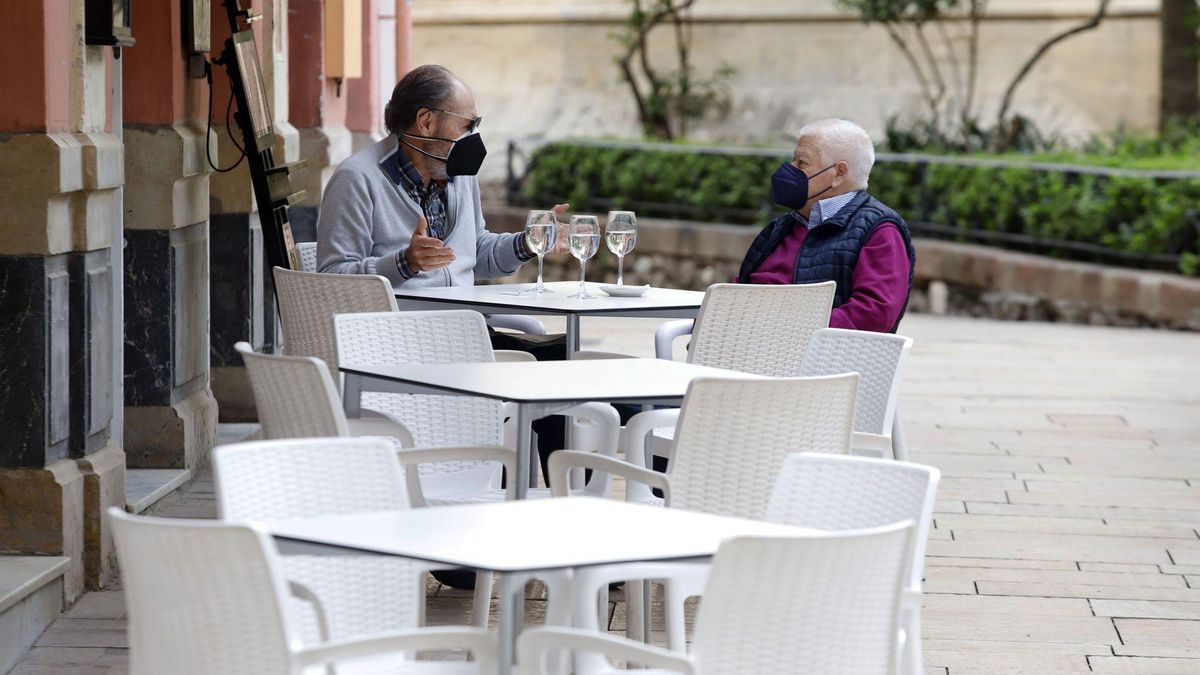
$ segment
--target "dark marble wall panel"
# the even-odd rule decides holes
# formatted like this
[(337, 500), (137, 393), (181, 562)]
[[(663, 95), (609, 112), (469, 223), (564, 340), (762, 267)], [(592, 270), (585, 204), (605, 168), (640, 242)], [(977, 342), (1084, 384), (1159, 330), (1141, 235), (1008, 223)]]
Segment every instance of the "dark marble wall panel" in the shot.
[(258, 214), (212, 214), (210, 221), (211, 363), (212, 367), (241, 366), (241, 361), (233, 347), (237, 341), (246, 340), (258, 350), (273, 348), (275, 316), (273, 292), (267, 282), (263, 251), (262, 234)]
[(172, 354), (175, 315), (172, 288), (172, 252), (170, 231), (150, 230), (129, 230), (124, 234), (127, 242), (124, 252), (125, 351), (124, 356), (125, 406), (170, 406), (173, 385)]
[(81, 457), (103, 447), (107, 441), (112, 415), (112, 400), (111, 346), (113, 314), (110, 274), (110, 253), (107, 249), (67, 254), (70, 278), (70, 328), (69, 333), (71, 436), (70, 441), (71, 457)]
[(66, 255), (44, 257), (0, 256), (0, 468), (38, 468), (68, 457), (70, 424), (68, 334), (70, 297)]

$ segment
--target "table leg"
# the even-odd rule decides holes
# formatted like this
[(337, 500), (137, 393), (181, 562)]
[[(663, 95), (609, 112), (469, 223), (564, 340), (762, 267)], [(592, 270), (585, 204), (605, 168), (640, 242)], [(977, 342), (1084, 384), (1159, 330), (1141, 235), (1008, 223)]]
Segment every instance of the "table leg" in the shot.
[(512, 674), (516, 642), (523, 621), (524, 603), (524, 586), (515, 574), (502, 574), (499, 604), (499, 653), (500, 657), (499, 670), (500, 675), (508, 675)]
[(568, 314), (566, 317), (566, 359), (571, 361), (574, 357), (574, 353), (579, 351), (580, 347), (580, 316), (576, 314)]
[(518, 404), (517, 420), (516, 475), (509, 478), (514, 481), (516, 499), (521, 500), (526, 498), (530, 482), (531, 468), (535, 465), (531, 462), (532, 442), (532, 432), (533, 412), (528, 404)]
[(345, 413), (348, 418), (359, 418), (361, 415), (361, 404), (362, 382), (361, 376), (354, 374), (348, 373), (344, 375), (343, 394), (343, 402)]
[[(566, 341), (565, 358), (572, 361), (580, 348), (580, 316), (576, 314), (567, 314), (566, 319)], [(573, 425), (572, 418), (568, 416), (565, 420), (564, 440), (565, 448), (570, 449), (577, 447), (573, 435)]]

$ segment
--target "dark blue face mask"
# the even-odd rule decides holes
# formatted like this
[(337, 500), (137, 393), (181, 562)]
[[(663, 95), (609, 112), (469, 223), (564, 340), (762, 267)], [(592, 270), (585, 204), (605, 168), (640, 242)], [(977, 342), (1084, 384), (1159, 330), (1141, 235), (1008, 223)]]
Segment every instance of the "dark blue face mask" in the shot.
[(796, 210), (800, 210), (811, 200), (832, 189), (832, 185), (815, 195), (809, 196), (809, 185), (810, 179), (819, 175), (837, 165), (831, 165), (814, 174), (810, 177), (790, 162), (783, 162), (772, 176), (772, 196), (775, 203)]

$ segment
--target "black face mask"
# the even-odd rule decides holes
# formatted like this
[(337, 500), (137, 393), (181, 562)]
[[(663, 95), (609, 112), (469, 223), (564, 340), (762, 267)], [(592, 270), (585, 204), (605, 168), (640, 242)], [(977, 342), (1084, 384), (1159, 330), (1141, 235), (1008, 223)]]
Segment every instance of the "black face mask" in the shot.
[(437, 137), (430, 137), (401, 132), (400, 136), (406, 136), (418, 139), (448, 142), (453, 144), (449, 153), (444, 157), (433, 154), (415, 146), (401, 138), (401, 142), (416, 151), (428, 157), (445, 163), (447, 176), (473, 175), (477, 174), (487, 153), (479, 132), (469, 134), (456, 140)]

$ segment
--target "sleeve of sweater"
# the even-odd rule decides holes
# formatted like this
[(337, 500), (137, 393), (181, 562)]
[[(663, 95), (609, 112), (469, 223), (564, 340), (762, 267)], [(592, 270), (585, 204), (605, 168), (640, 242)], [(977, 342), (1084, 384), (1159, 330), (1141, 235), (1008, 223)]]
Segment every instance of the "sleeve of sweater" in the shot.
[(523, 233), (492, 233), (486, 229), (478, 186), (476, 179), (472, 178), (474, 185), (472, 200), (477, 231), (476, 244), (476, 264), (474, 270), (475, 278), (488, 279), (512, 275), (518, 270), (522, 263), (529, 259), (523, 244)]
[[(317, 245), (318, 271), (328, 273), (383, 275), (396, 286), (408, 280), (398, 267), (398, 258), (405, 250), (388, 251), (378, 256), (372, 255), (374, 247), (372, 233), (373, 207), (366, 177), (347, 167), (335, 171), (325, 190), (317, 222)], [(411, 234), (417, 223), (404, 223)]]
[(844, 304), (832, 310), (829, 327), (882, 332), (890, 332), (897, 321), (908, 295), (908, 282), (909, 262), (907, 250), (898, 228), (894, 223), (888, 222), (879, 225), (862, 248), (852, 276), (850, 299)]

